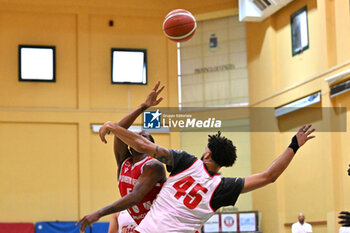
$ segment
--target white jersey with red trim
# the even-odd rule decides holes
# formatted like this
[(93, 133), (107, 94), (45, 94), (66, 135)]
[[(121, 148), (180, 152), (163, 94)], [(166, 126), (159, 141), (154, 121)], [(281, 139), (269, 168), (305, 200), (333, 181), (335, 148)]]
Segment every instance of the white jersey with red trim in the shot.
[(212, 176), (206, 170), (202, 161), (197, 159), (189, 168), (179, 173), (169, 177), (157, 197), (148, 213), (144, 219), (135, 230), (141, 233), (159, 233), (170, 232), (193, 233), (197, 231), (215, 212), (210, 205), (210, 201), (214, 192), (221, 182), (221, 178), (219, 174), (216, 174)]
[(118, 233), (134, 233), (134, 229), (135, 229), (137, 225), (136, 223), (127, 211), (128, 210), (124, 210), (119, 213), (118, 220)]
[[(118, 184), (120, 193), (122, 197), (132, 192), (139, 176), (142, 174), (144, 165), (149, 162), (155, 159), (147, 156), (146, 158), (134, 164), (131, 157), (126, 159), (121, 166), (119, 178), (119, 182)], [(156, 197), (160, 190), (163, 184), (157, 183), (148, 194), (146, 194), (142, 200), (138, 204), (131, 207), (131, 208), (127, 209), (130, 215), (138, 225), (141, 222), (148, 212), (153, 201)]]

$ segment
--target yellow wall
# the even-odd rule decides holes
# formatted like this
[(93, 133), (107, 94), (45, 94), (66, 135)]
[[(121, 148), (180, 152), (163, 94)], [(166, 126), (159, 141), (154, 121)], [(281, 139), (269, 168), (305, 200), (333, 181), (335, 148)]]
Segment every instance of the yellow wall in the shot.
[[(91, 123), (102, 123), (108, 120), (118, 121), (133, 108), (140, 104), (148, 92), (159, 79), (167, 87), (162, 94), (165, 98), (161, 106), (177, 106), (176, 51), (176, 44), (167, 40), (162, 34), (161, 25), (165, 13), (172, 9), (171, 4), (166, 6), (154, 1), (150, 4), (139, 1), (117, 4), (112, 1), (89, 1), (77, 1), (73, 4), (69, 1), (37, 1), (24, 1), (1, 1), (0, 16), (0, 49), (1, 53), (0, 96), (0, 156), (1, 204), (0, 221), (75, 220), (116, 200), (119, 196), (116, 184), (116, 169), (111, 142), (105, 146), (90, 128)], [(57, 82), (53, 83), (18, 82), (18, 44), (41, 45), (56, 45)], [(112, 47), (141, 48), (148, 48), (148, 86), (110, 85), (110, 56)], [(157, 142), (166, 147), (179, 148), (179, 134), (154, 135)], [(108, 20), (114, 20), (116, 26), (108, 27)], [(142, 119), (138, 119), (136, 124), (140, 124)]]
[[(0, 92), (0, 107), (33, 107), (38, 108), (42, 107), (67, 108), (76, 108), (78, 103), (76, 98), (77, 92), (77, 69), (76, 65), (77, 61), (77, 22), (76, 15), (67, 13), (60, 13), (52, 14), (44, 12), (31, 12), (1, 11), (0, 17), (1, 27), (0, 25), (1, 42), (1, 60), (2, 68)], [(57, 50), (57, 74), (58, 78), (56, 83), (18, 83), (18, 44), (33, 45), (55, 45)]]
[(350, 202), (349, 198), (350, 192), (350, 181), (348, 176), (345, 171), (349, 168), (348, 166), (350, 159), (350, 148), (348, 145), (350, 138), (349, 132), (350, 132), (349, 120), (350, 98), (349, 94), (347, 95), (342, 95), (335, 97), (332, 101), (333, 106), (341, 107), (345, 107), (348, 109), (347, 114), (347, 128), (345, 133), (341, 133), (335, 134), (332, 138), (333, 142), (332, 149), (332, 154), (336, 162), (333, 166), (334, 174), (333, 180), (335, 189), (338, 192), (335, 192), (335, 211), (342, 210), (350, 210)]
[(346, 1), (334, 1), (335, 15), (335, 28), (335, 32), (336, 44), (340, 46), (336, 46), (337, 62), (339, 64), (343, 63), (349, 60), (350, 55), (350, 44), (349, 44), (347, 39), (345, 38), (349, 38), (350, 34), (349, 28), (350, 26), (349, 12), (350, 8), (349, 4), (350, 3), (346, 4)]
[(55, 221), (56, 219), (67, 220), (78, 219), (78, 193), (78, 166), (77, 143), (77, 124), (70, 124), (38, 123), (40, 124), (19, 122), (12, 123), (8, 122), (0, 122), (0, 137), (2, 141), (1, 145), (0, 168), (1, 185), (0, 194), (1, 215), (0, 218), (2, 222), (48, 220)]
[[(247, 42), (250, 104), (254, 107), (278, 107), (318, 91), (322, 92), (322, 102), (315, 107), (349, 107), (349, 92), (331, 99), (328, 83), (323, 79), (350, 68), (350, 61), (348, 37), (350, 29), (349, 1), (315, 0), (296, 0), (291, 3), (261, 23), (247, 23)], [(336, 217), (339, 210), (350, 210), (349, 195), (349, 178), (346, 172), (349, 161), (349, 151), (348, 147), (349, 133), (345, 132), (320, 132), (315, 134), (316, 138), (300, 149), (289, 167), (276, 183), (262, 189), (253, 192), (253, 208), (262, 211), (262, 231), (271, 233), (278, 232), (291, 232), (288, 224), (297, 221), (297, 213), (304, 212), (307, 221), (315, 222), (314, 231), (332, 233), (337, 232), (339, 228)], [(298, 126), (303, 123), (313, 123), (317, 129), (320, 120), (315, 116), (308, 116), (299, 111), (280, 118), (263, 119), (264, 123), (279, 127), (279, 132), (262, 133), (252, 132), (250, 137), (251, 145), (252, 173), (263, 171), (275, 159), (285, 150)], [(291, 40), (290, 15), (306, 5), (308, 9), (309, 37), (310, 48), (299, 55), (292, 57)], [(324, 110), (321, 115), (321, 119), (331, 124), (332, 120), (328, 112)], [(252, 116), (253, 124), (262, 124), (258, 116)], [(281, 132), (288, 129), (290, 132)]]
[[(167, 87), (162, 94), (165, 98), (160, 106), (178, 106), (176, 43), (166, 40), (161, 28), (164, 17), (169, 11), (178, 8), (190, 9), (195, 14), (237, 8), (237, 1), (232, 0), (208, 1), (168, 1), (154, 0), (150, 1), (132, 0), (126, 1), (104, 0), (56, 0), (52, 1), (40, 0), (16, 0), (12, 1), (0, 0), (0, 70), (0, 201), (0, 221), (28, 221), (32, 222), (50, 220), (75, 220), (116, 200), (119, 196), (116, 184), (116, 167), (112, 150), (112, 138), (108, 137), (110, 144), (104, 145), (90, 128), (91, 123), (102, 123), (109, 120), (118, 121), (140, 103), (153, 85), (159, 80)], [(56, 45), (57, 82), (53, 83), (18, 82), (18, 44), (35, 45)], [(123, 48), (146, 48), (148, 52), (148, 86), (110, 85), (110, 59), (112, 47)], [(171, 148), (180, 148), (179, 133), (155, 134), (155, 140), (161, 145)], [(114, 27), (108, 27), (109, 19), (114, 21)], [(140, 124), (142, 119), (138, 119), (136, 124)], [(102, 219), (108, 221), (108, 217)]]

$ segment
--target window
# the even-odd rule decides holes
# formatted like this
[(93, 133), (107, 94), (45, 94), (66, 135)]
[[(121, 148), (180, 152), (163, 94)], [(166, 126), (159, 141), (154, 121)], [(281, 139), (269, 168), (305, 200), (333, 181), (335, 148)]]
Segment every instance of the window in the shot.
[(113, 84), (136, 84), (147, 85), (147, 49), (128, 49), (112, 48), (112, 63), (111, 80)]
[(23, 45), (19, 45), (19, 81), (36, 81), (55, 82), (56, 77), (55, 76), (55, 46), (37, 46)]
[(291, 16), (291, 24), (292, 44), (292, 54), (293, 56), (298, 54), (309, 48), (308, 27), (307, 12), (307, 8), (306, 6), (304, 7), (293, 14)]

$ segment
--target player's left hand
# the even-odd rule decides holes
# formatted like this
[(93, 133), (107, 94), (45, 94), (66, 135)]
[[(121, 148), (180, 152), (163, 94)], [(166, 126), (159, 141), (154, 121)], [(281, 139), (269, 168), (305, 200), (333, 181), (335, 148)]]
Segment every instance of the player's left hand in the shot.
[(337, 217), (342, 221), (338, 221), (340, 222), (338, 223), (343, 225), (341, 226), (348, 227), (350, 226), (350, 212), (346, 211), (342, 211), (338, 214), (341, 214)]
[(300, 147), (306, 143), (309, 140), (315, 137), (316, 136), (308, 136), (316, 130), (314, 129), (308, 130), (310, 129), (312, 125), (311, 124), (309, 125), (305, 125), (300, 128), (296, 135), (296, 136), (298, 143), (299, 147)]
[(161, 93), (165, 86), (163, 86), (159, 89), (158, 89), (160, 85), (160, 81), (158, 81), (154, 88), (152, 90), (148, 95), (146, 99), (143, 103), (143, 105), (147, 108), (158, 105), (163, 99), (163, 97), (158, 98), (158, 95)]
[(98, 212), (94, 212), (94, 213), (84, 216), (81, 220), (76, 223), (76, 226), (80, 224), (80, 233), (85, 232), (86, 227), (88, 226), (92, 227), (92, 224), (97, 221), (98, 221), (100, 217)]

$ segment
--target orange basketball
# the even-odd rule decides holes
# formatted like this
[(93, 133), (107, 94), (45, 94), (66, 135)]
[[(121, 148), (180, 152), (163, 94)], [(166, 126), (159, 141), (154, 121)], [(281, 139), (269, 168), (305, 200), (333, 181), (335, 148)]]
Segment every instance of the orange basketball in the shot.
[(163, 31), (166, 37), (174, 41), (179, 42), (183, 42), (188, 40), (194, 35), (197, 25), (196, 21), (194, 17), (189, 11), (181, 9), (177, 9), (168, 13), (165, 18), (163, 24)]

